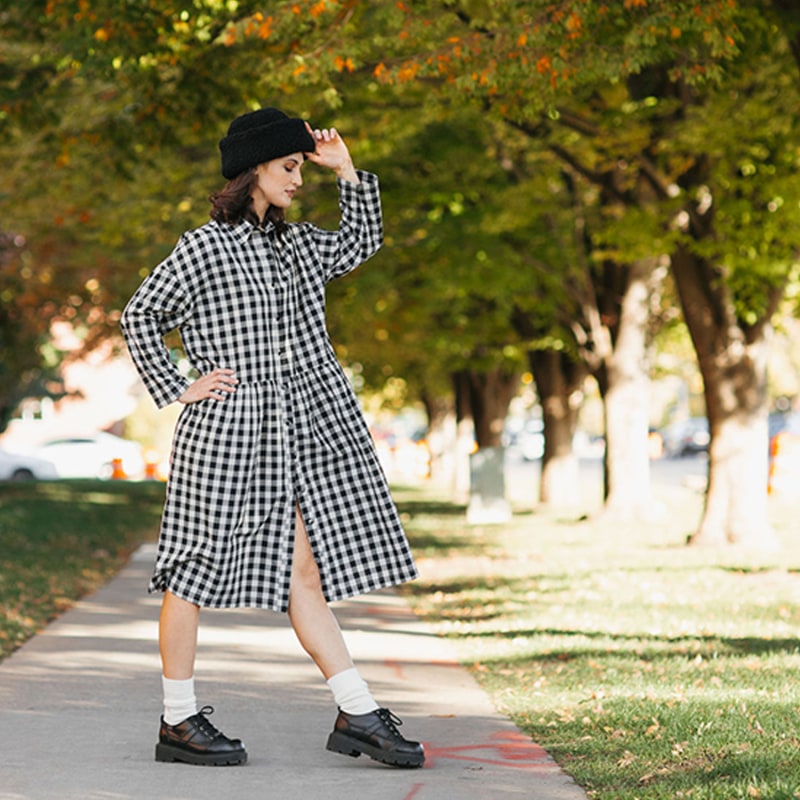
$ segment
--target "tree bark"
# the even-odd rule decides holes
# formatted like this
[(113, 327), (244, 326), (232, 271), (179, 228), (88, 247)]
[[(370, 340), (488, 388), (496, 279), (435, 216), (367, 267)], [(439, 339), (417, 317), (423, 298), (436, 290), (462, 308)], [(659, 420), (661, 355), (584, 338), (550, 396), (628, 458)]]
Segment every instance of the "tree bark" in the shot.
[(455, 417), (454, 466), (452, 477), (452, 493), (454, 502), (461, 504), (468, 504), (470, 492), (470, 471), (469, 460), (475, 441), (474, 424), (470, 403), (469, 388), (469, 373), (464, 370), (453, 373), (452, 378), (454, 395)]
[(656, 275), (646, 261), (622, 268), (628, 277), (617, 298), (618, 306), (610, 310), (596, 312), (591, 335), (593, 349), (586, 362), (597, 381), (604, 406), (605, 437), (606, 445), (603, 461), (604, 491), (604, 513), (623, 519), (646, 518), (650, 517), (650, 474), (648, 445), (649, 411), (648, 327), (649, 317), (649, 301)]
[(467, 371), (467, 388), (471, 413), (475, 427), (475, 438), (479, 449), (485, 447), (499, 447), (502, 442), (502, 434), (510, 402), (516, 391), (519, 383), (519, 374), (509, 373), (500, 368), (496, 368), (487, 372)]
[[(708, 484), (703, 515), (699, 528), (689, 539), (689, 544), (702, 545), (742, 544), (749, 547), (772, 548), (777, 547), (777, 539), (768, 521), (767, 496), (768, 475), (767, 392), (767, 357), (771, 311), (763, 316), (759, 324), (746, 328), (737, 319), (729, 292), (714, 267), (685, 249), (679, 248), (672, 258), (672, 270), (680, 297), (685, 319), (696, 350), (703, 380), (710, 435)], [(774, 289), (771, 305), (778, 303), (782, 290)]]
[(531, 350), (529, 354), (529, 362), (542, 408), (545, 446), (541, 464), (539, 502), (552, 508), (564, 508), (576, 506), (580, 501), (579, 463), (573, 448), (573, 443), (582, 396), (581, 387), (588, 372), (584, 365), (571, 358), (563, 351), (549, 350)]
[(607, 356), (597, 379), (604, 402), (606, 441), (604, 460), (605, 494), (604, 513), (621, 519), (648, 518), (652, 515), (648, 442), (649, 416), (649, 372), (647, 343), (650, 299), (656, 274), (652, 259), (642, 259), (628, 267), (628, 278), (619, 309), (620, 316), (613, 349)]
[[(576, 251), (581, 260), (582, 285), (575, 286), (581, 312), (572, 325), (581, 358), (597, 381), (604, 405), (606, 448), (603, 463), (605, 514), (625, 519), (651, 517), (648, 439), (649, 417), (649, 382), (648, 345), (651, 301), (666, 277), (666, 271), (657, 258), (645, 258), (630, 264), (607, 260), (598, 269), (590, 259), (593, 247), (581, 198), (571, 173), (565, 170), (564, 178), (574, 200)], [(605, 204), (610, 208), (621, 202), (617, 185), (621, 180), (617, 168), (604, 174), (600, 183)], [(635, 193), (623, 199), (629, 205), (644, 206), (650, 199), (641, 179)]]
[(453, 460), (456, 446), (456, 430), (454, 400), (449, 397), (436, 396), (424, 389), (421, 392), (421, 399), (425, 408), (428, 421), (427, 432), (427, 439), (430, 461), (430, 478), (437, 481), (444, 479), (454, 468)]

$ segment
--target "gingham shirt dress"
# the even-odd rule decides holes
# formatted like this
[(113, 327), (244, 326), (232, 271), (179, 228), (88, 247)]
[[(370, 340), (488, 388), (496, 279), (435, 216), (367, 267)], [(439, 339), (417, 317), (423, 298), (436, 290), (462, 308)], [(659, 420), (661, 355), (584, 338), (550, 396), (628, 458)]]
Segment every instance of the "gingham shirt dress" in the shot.
[(359, 170), (360, 184), (338, 181), (341, 219), (338, 231), (326, 231), (308, 223), (293, 223), (281, 237), (270, 222), (260, 228), (246, 221), (233, 225), (212, 221), (182, 236), (172, 253), (146, 278), (124, 309), (121, 326), (136, 367), (158, 408), (176, 401), (190, 384), (173, 363), (162, 336), (177, 327), (189, 362), (202, 375), (217, 367), (234, 369), (239, 384), (224, 401), (206, 400), (184, 405), (176, 426), (157, 556), (150, 592), (168, 589), (177, 596), (203, 607), (259, 607), (287, 611), (295, 526), (295, 506), (299, 504), (327, 601), (337, 600), (407, 581), (418, 576), (412, 556), (358, 401), (335, 356), (325, 325), (325, 284), (359, 266), (382, 246), (382, 223), (378, 179)]

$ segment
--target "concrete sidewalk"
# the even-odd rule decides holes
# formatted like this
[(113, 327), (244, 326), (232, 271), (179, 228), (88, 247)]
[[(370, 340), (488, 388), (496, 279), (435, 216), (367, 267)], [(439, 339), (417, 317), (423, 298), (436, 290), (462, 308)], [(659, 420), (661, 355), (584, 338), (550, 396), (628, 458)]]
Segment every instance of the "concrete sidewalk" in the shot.
[(335, 606), (356, 662), (379, 702), (404, 719), (403, 734), (424, 742), (428, 761), (422, 770), (398, 770), (363, 758), (353, 759), (324, 750), (336, 714), (328, 688), (297, 642), (285, 616), (256, 610), (202, 612), (197, 675), (198, 702), (216, 706), (212, 721), (229, 735), (244, 739), (250, 759), (245, 767), (194, 767), (154, 762), (161, 694), (156, 634), (160, 598), (145, 593), (153, 557), (152, 547), (144, 547), (115, 579), (93, 596), (78, 604), (0, 665), (0, 799), (5, 800), (183, 800), (210, 798), (297, 800), (455, 800), (519, 798), (542, 800), (585, 800), (585, 795), (545, 753), (496, 711), (469, 674), (455, 662), (448, 642), (435, 636), (394, 593), (380, 592)]

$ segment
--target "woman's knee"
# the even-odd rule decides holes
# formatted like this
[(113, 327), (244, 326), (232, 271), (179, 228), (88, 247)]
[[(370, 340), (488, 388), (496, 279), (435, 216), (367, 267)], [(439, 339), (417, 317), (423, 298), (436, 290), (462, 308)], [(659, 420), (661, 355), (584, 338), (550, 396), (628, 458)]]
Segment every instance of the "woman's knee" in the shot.
[(302, 590), (307, 592), (322, 593), (320, 574), (316, 563), (313, 558), (299, 557), (296, 551), (294, 565), (292, 570), (291, 583), (292, 590)]
[(200, 607), (194, 603), (184, 600), (166, 589), (163, 596), (161, 610), (162, 616), (167, 615), (178, 618), (185, 619), (190, 619), (199, 616), (200, 611)]

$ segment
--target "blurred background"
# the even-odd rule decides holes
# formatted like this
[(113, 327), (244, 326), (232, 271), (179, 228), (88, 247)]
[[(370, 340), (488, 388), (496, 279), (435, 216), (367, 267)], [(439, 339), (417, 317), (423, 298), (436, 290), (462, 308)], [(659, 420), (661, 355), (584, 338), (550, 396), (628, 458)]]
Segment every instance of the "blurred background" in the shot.
[[(0, 478), (167, 479), (171, 431), (179, 408), (156, 412), (130, 364), (117, 327), (122, 308), (145, 275), (171, 250), (181, 233), (208, 220), (208, 194), (221, 187), (217, 145), (233, 116), (269, 104), (343, 132), (358, 166), (379, 173), (384, 199), (386, 246), (368, 265), (329, 288), (330, 335), (371, 423), (380, 457), (393, 481), (438, 481), (466, 504), (472, 520), (501, 522), (517, 508), (544, 505), (582, 511), (581, 469), (596, 476), (602, 511), (629, 519), (653, 513), (652, 479), (687, 480), (708, 494), (693, 542), (769, 544), (769, 496), (792, 490), (798, 478), (800, 170), (800, 16), (793, 3), (711, 0), (701, 5), (635, 0), (612, 4), (570, 1), (409, 3), (324, 0), (263, 4), (241, 0), (147, 0), (123, 5), (109, 0), (35, 0), (0, 5)], [(330, 177), (309, 166), (292, 214), (325, 226), (335, 225), (338, 211)], [(166, 339), (177, 366), (191, 376), (178, 337)]]

